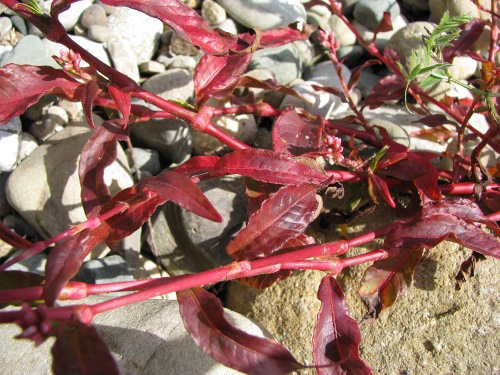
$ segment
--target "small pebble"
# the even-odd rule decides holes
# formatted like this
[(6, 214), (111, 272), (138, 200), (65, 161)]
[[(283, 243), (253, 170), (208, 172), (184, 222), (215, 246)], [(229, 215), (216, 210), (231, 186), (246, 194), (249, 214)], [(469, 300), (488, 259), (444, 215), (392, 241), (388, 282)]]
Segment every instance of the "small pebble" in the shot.
[(141, 63), (139, 66), (139, 70), (141, 73), (150, 75), (164, 72), (166, 70), (165, 65), (159, 62), (155, 61), (148, 61)]
[(94, 41), (103, 43), (109, 41), (111, 36), (111, 31), (107, 26), (101, 25), (93, 25), (88, 28), (87, 33), (88, 37)]
[(88, 28), (94, 25), (102, 25), (100, 26), (106, 25), (107, 17), (105, 10), (100, 4), (94, 4), (86, 9), (83, 13), (80, 19), (80, 23), (83, 27)]

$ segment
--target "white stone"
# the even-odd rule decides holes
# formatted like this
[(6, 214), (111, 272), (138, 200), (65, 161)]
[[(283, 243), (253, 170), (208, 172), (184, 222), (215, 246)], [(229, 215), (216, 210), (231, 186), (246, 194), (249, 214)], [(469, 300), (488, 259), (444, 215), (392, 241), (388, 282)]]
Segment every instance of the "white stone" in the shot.
[(227, 15), (225, 10), (218, 4), (212, 0), (205, 0), (202, 4), (201, 14), (204, 19), (211, 25), (215, 25), (219, 24), (223, 22), (227, 19)]
[(335, 15), (331, 15), (329, 19), (328, 18), (328, 23), (331, 29), (334, 33), (341, 46), (345, 46), (354, 45), (357, 39), (356, 36), (339, 17)]
[(8, 122), (0, 125), (0, 172), (7, 172), (13, 170), (16, 166), (19, 159), (19, 154), (21, 149), (22, 127), (20, 119), (18, 116), (13, 118)]
[(38, 146), (38, 143), (35, 137), (29, 133), (23, 132), (22, 135), (21, 145), (21, 149), (19, 155), (19, 161), (21, 161), (31, 154)]
[(137, 59), (130, 46), (128, 41), (124, 39), (118, 34), (113, 34), (107, 44), (108, 51), (112, 59), (114, 68), (127, 76), (137, 82), (139, 83), (140, 77)]
[[(66, 31), (70, 31), (74, 28), (81, 16), (84, 11), (92, 5), (93, 1), (91, 0), (82, 0), (84, 1), (73, 2), (70, 7), (59, 15), (59, 20), (64, 27)], [(41, 7), (47, 14), (50, 14), (50, 9), (52, 0), (42, 2)]]
[[(103, 44), (92, 41), (85, 37), (79, 36), (70, 35), (70, 38), (107, 65), (110, 66), (112, 65)], [(68, 51), (67, 47), (61, 44), (53, 42), (45, 38), (41, 40), (48, 50), (50, 55), (60, 56), (60, 51), (63, 50)], [(80, 67), (87, 67), (89, 66), (83, 59)]]

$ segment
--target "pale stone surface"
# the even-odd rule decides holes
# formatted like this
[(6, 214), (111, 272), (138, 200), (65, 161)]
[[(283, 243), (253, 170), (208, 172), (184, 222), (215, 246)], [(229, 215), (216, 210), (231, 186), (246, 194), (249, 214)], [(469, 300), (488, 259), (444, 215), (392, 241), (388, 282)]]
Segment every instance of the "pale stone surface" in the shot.
[(300, 0), (275, 0), (271, 1), (265, 0), (219, 0), (217, 1), (234, 20), (249, 28), (257, 27), (263, 30), (267, 30), (285, 26), (298, 20), (306, 21), (306, 11)]
[(170, 69), (163, 73), (160, 73), (153, 76), (145, 81), (142, 86), (144, 89), (156, 94), (164, 99), (170, 100), (170, 99), (187, 101), (194, 95), (194, 89), (193, 76), (189, 71), (184, 69), (174, 68), (175, 69)]
[[(85, 37), (81, 36), (70, 35), (71, 39), (96, 57), (107, 65), (111, 66), (111, 62), (109, 58), (108, 54), (102, 43), (98, 43), (89, 39)], [(41, 40), (45, 45), (48, 51), (50, 56), (54, 55), (59, 56), (62, 49), (66, 51), (69, 49), (61, 44), (50, 41), (45, 38)], [(82, 67), (88, 67), (88, 64), (83, 59), (80, 65)]]
[(120, 35), (112, 33), (109, 40), (107, 44), (107, 48), (113, 62), (114, 68), (131, 78), (138, 83), (140, 79), (138, 64), (136, 57), (131, 48), (128, 41), (126, 40)]
[(0, 125), (0, 172), (7, 172), (12, 170), (16, 167), (19, 157), (21, 149), (22, 131), (22, 125), (19, 116), (16, 116), (6, 123)]
[[(362, 337), (360, 357), (372, 367), (375, 374), (463, 374), (480, 375), (497, 373), (499, 369), (496, 335), (500, 327), (498, 288), (500, 281), (500, 265), (497, 260), (488, 259), (478, 265), (476, 276), (463, 285), (460, 291), (454, 290), (454, 277), (460, 265), (469, 255), (471, 251), (449, 242), (444, 242), (429, 252), (417, 267), (412, 287), (393, 307), (382, 313), (380, 319), (372, 324), (366, 322), (360, 325)], [(231, 284), (228, 294), (227, 306), (260, 322), (301, 361), (312, 365), (312, 333), (320, 304), (316, 297), (317, 288), (325, 273), (317, 271), (299, 272), (261, 292), (236, 284)], [(357, 293), (366, 265), (349, 268), (338, 277), (354, 320), (360, 322), (367, 311)], [(395, 218), (394, 212), (387, 208), (378, 208), (376, 214), (354, 220), (348, 228), (350, 238), (386, 225)], [(339, 239), (339, 229), (333, 226), (327, 233), (319, 234), (323, 242)], [(382, 244), (378, 242), (348, 252), (348, 257), (377, 248)], [(300, 371), (300, 375), (316, 374), (313, 369)]]
[[(241, 373), (219, 364), (199, 349), (184, 328), (179, 312), (179, 307), (177, 301), (149, 300), (110, 311), (95, 317), (94, 324), (113, 354), (122, 375), (134, 375), (138, 374), (153, 375), (165, 373), (174, 374), (236, 375)], [(14, 336), (20, 333), (20, 329), (14, 324), (2, 325), (2, 334), (0, 338), (0, 356), (2, 360), (2, 372), (13, 374), (51, 374), (51, 358), (50, 349), (55, 339), (49, 339), (37, 348), (27, 340), (13, 340)], [(238, 328), (248, 333), (262, 337), (270, 334), (246, 318), (229, 310), (225, 310), (225, 317)], [(96, 296), (75, 302), (89, 304), (105, 301)]]
[[(12, 50), (1, 54), (0, 66), (2, 66), (11, 63), (19, 64), (44, 65), (48, 65), (57, 68), (60, 66), (51, 58), (52, 53), (46, 47), (38, 36), (32, 35), (27, 35), (16, 44)], [(59, 54), (60, 47), (59, 49), (55, 54)]]

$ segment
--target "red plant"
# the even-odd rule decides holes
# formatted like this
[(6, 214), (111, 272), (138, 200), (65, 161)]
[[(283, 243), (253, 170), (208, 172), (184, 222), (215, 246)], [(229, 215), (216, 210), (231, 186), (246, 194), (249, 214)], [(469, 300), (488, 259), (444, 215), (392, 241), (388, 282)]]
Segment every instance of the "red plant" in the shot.
[[(25, 249), (18, 257), (0, 266), (0, 285), (10, 285), (0, 292), (0, 303), (25, 302), (19, 310), (0, 311), (0, 323), (16, 323), (24, 330), (20, 336), (38, 342), (55, 335), (53, 371), (58, 374), (91, 372), (95, 362), (109, 374), (117, 373), (116, 365), (91, 322), (94, 315), (160, 295), (176, 291), (186, 329), (203, 350), (221, 363), (246, 373), (280, 374), (304, 367), (278, 342), (249, 335), (233, 327), (225, 318), (220, 300), (200, 287), (217, 282), (236, 279), (248, 285), (264, 289), (301, 268), (327, 271), (317, 293), (321, 303), (313, 338), (315, 367), (320, 374), (371, 374), (370, 368), (359, 358), (360, 333), (355, 321), (350, 317), (344, 295), (335, 277), (343, 268), (374, 261), (367, 270), (360, 293), (369, 310), (367, 315), (376, 317), (404, 293), (423, 252), (445, 240), (457, 242), (479, 254), (500, 258), (499, 228), (495, 222), (500, 220), (498, 170), (489, 171), (480, 165), (479, 156), (486, 145), (500, 152), (498, 119), (489, 111), (490, 129), (485, 135), (472, 128), (480, 140), (468, 163), (454, 164), (469, 173), (464, 180), (456, 181), (453, 174), (440, 171), (429, 161), (436, 155), (414, 152), (394, 142), (381, 128), (378, 134), (363, 116), (363, 109), (403, 98), (406, 84), (391, 54), (381, 54), (373, 43), (362, 42), (375, 59), (360, 66), (346, 83), (339, 74), (343, 90), (316, 87), (339, 96), (356, 115), (331, 121), (294, 108), (276, 109), (265, 103), (250, 103), (217, 109), (206, 104), (209, 98), (228, 100), (237, 87), (257, 87), (297, 94), (276, 82), (242, 78), (254, 51), (309, 38), (315, 27), (298, 23), (270, 31), (253, 30), (236, 36), (213, 29), (195, 12), (178, 0), (102, 0), (104, 4), (126, 6), (156, 17), (205, 53), (197, 66), (194, 78), (195, 96), (194, 106), (183, 106), (145, 91), (129, 78), (101, 62), (69, 38), (57, 17), (74, 1), (54, 0), (49, 17), (16, 0), (0, 0), (40, 29), (51, 40), (63, 44), (70, 50), (57, 59), (63, 69), (11, 64), (0, 68), (0, 124), (18, 115), (49, 93), (82, 103), (86, 117), (94, 132), (83, 151), (79, 167), (83, 206), (88, 220), (50, 238), (33, 244), (0, 224), (0, 237), (15, 247)], [(231, 174), (244, 175), (249, 196), (247, 226), (228, 244), (227, 251), (234, 263), (212, 270), (170, 278), (95, 285), (71, 282), (89, 253), (100, 243), (113, 243), (133, 233), (167, 200), (210, 220), (221, 221), (221, 217), (195, 183), (216, 178)], [(214, 136), (233, 150), (224, 156), (198, 156), (173, 169), (144, 180), (112, 197), (103, 180), (104, 169), (115, 160), (117, 142), (129, 139), (129, 123), (156, 116), (184, 118), (195, 130)], [(378, 196), (393, 207), (400, 205), (399, 194), (410, 194), (419, 201), (419, 211), (405, 219), (353, 239), (320, 244), (304, 232), (322, 209), (320, 195), (346, 181), (365, 187), (376, 204)], [(273, 150), (256, 149), (228, 135), (209, 122), (215, 115), (248, 113), (274, 118), (272, 133)], [(420, 121), (432, 127), (452, 122), (461, 138), (475, 106), (486, 99), (478, 97), (470, 104), (437, 101), (412, 83), (408, 88), (426, 114)], [(365, 66), (383, 63), (392, 71), (357, 108), (350, 94)], [(51, 247), (44, 280), (27, 273), (4, 271), (8, 266)], [(56, 300), (75, 299), (113, 291), (133, 292), (93, 305), (55, 306)], [(462, 32), (462, 37), (446, 52), (447, 58), (467, 52), (479, 34), (477, 23)], [(482, 89), (497, 93), (500, 83), (499, 70), (494, 64), (495, 50), (484, 65)], [(96, 127), (92, 119), (92, 108), (97, 105), (116, 109), (122, 116)], [(372, 158), (362, 159), (356, 147), (343, 147), (338, 134), (350, 137), (379, 150)], [(357, 256), (340, 257), (352, 248), (383, 237), (384, 247)], [(340, 74), (340, 63), (335, 53), (335, 35), (320, 33), (319, 39), (329, 51), (334, 66)], [(491, 26), (492, 46), (497, 43), (496, 11), (493, 5)], [(332, 11), (351, 27), (338, 2), (331, 1)], [(138, 97), (160, 108), (157, 112), (130, 102)], [(431, 114), (424, 101), (438, 105), (448, 116)], [(390, 20), (386, 16), (376, 32), (389, 30)], [(36, 308), (27, 304), (42, 298), (45, 302)], [(85, 60), (91, 67), (81, 69), (79, 60)], [(363, 129), (348, 126), (357, 121)]]

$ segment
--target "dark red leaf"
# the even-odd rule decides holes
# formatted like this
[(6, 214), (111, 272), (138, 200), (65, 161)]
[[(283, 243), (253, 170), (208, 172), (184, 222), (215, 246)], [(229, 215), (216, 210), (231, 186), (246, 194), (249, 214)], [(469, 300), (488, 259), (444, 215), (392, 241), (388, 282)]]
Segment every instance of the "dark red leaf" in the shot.
[(432, 114), (434, 115), (429, 115), (414, 121), (411, 122), (414, 123), (421, 123), (430, 127), (435, 127), (440, 126), (445, 124), (449, 124), (456, 125), (456, 122), (451, 121), (443, 114)]
[(237, 85), (241, 75), (245, 72), (252, 57), (252, 53), (230, 56), (216, 56), (206, 55), (201, 58), (196, 68), (194, 78), (194, 85), (196, 102), (199, 106), (211, 98), (223, 99), (229, 96)]
[(381, 32), (385, 32), (392, 31), (393, 29), (391, 17), (391, 13), (387, 11), (383, 13), (383, 17), (381, 21), (374, 31), (374, 34), (377, 34)]
[(482, 34), (486, 24), (485, 20), (477, 18), (473, 18), (472, 20), (460, 26), (462, 30), (458, 38), (458, 39), (451, 41), (452, 46), (444, 47), (442, 53), (443, 61), (451, 63), (454, 57), (463, 55), (465, 51), (466, 51), (472, 48), (474, 44)]
[(59, 330), (56, 340), (51, 350), (53, 358), (52, 366), (52, 370), (55, 375), (66, 375), (70, 374), (87, 375), (119, 375), (119, 370), (107, 346), (95, 328), (95, 327), (77, 321), (66, 325)]
[(183, 175), (187, 177), (203, 174), (211, 172), (214, 168), (219, 158), (218, 156), (194, 156), (182, 164), (175, 168), (175, 172)]
[(467, 222), (455, 216), (444, 214), (431, 214), (406, 222), (387, 235), (385, 239), (385, 246), (389, 248), (412, 249), (418, 249), (422, 247), (429, 249), (446, 240), (452, 241), (458, 243), (484, 255), (500, 258), (500, 244), (497, 238), (485, 232), (473, 224)]
[(241, 76), (237, 84), (237, 87), (255, 88), (259, 88), (270, 91), (275, 91), (282, 92), (289, 95), (302, 99), (304, 98), (292, 89), (286, 86), (282, 85), (277, 81), (272, 79), (268, 79), (264, 81), (259, 80), (255, 78), (248, 76)]
[(326, 123), (318, 117), (308, 118), (301, 116), (292, 108), (286, 110), (274, 121), (272, 133), (273, 147), (274, 151), (296, 156), (309, 152), (318, 151), (323, 147), (322, 134)]
[(166, 171), (150, 179), (146, 182), (144, 186), (150, 189), (159, 195), (162, 199), (171, 201), (200, 216), (216, 222), (222, 222), (223, 219), (203, 193), (200, 188), (189, 179), (181, 174), (171, 171)]
[(381, 311), (393, 305), (398, 298), (405, 294), (412, 280), (414, 271), (417, 265), (422, 258), (423, 254), (423, 249), (414, 251), (406, 249), (388, 249), (389, 258), (377, 261), (365, 271), (361, 287), (358, 292), (361, 298), (369, 310), (365, 317), (378, 318)]
[(92, 106), (93, 108), (93, 102), (97, 96), (100, 90), (96, 82), (90, 81), (81, 86), (78, 91), (83, 108), (83, 111), (88, 124), (94, 129), (97, 129), (93, 119)]
[(278, 191), (281, 186), (260, 181), (248, 177), (244, 179), (245, 183), (247, 199), (248, 202), (247, 207), (247, 216), (250, 217), (254, 213), (259, 210), (265, 200), (267, 200), (270, 196)]
[(22, 249), (28, 248), (32, 246), (32, 243), (28, 240), (16, 233), (11, 229), (6, 226), (1, 220), (0, 223), (0, 239), (9, 244), (15, 248)]
[(79, 173), (81, 188), (82, 205), (88, 218), (95, 217), (101, 209), (104, 204), (111, 198), (109, 190), (104, 181), (104, 172), (105, 168), (112, 164), (116, 158), (117, 152), (117, 142), (120, 140), (126, 140), (128, 136), (128, 129), (124, 125), (123, 120), (105, 121), (100, 127), (99, 127), (88, 141), (82, 152), (79, 163)]
[(378, 204), (378, 202), (376, 198), (376, 194), (380, 195), (392, 208), (396, 208), (396, 204), (392, 198), (387, 183), (377, 175), (373, 174), (369, 176), (368, 185), (369, 193), (374, 202)]
[(125, 92), (121, 89), (112, 84), (108, 87), (108, 91), (116, 105), (117, 109), (119, 110), (123, 117), (125, 125), (127, 125), (129, 121), (129, 118), (131, 110), (131, 98), (130, 93)]
[(375, 86), (372, 90), (370, 94), (366, 97), (363, 103), (363, 108), (368, 106), (371, 110), (385, 104), (389, 101), (401, 99), (404, 95), (406, 83), (405, 79), (400, 75), (390, 75), (381, 79)]
[[(280, 46), (297, 40), (306, 40), (317, 29), (317, 25), (311, 25), (300, 22), (295, 22), (284, 27), (260, 32), (259, 41), (259, 48), (268, 48)], [(245, 34), (239, 34), (238, 36), (249, 44), (253, 43), (252, 36), (247, 33)]]
[(92, 250), (95, 246), (104, 241), (106, 233), (98, 228), (93, 230), (85, 230), (78, 234), (57, 245), (50, 253), (47, 259), (45, 270), (46, 272), (45, 299), (48, 306), (52, 306), (62, 290), (71, 279), (77, 274), (85, 258)]
[(219, 299), (212, 294), (200, 288), (195, 288), (177, 293), (181, 316), (185, 327), (196, 343), (203, 351), (222, 364), (247, 374), (285, 374), (303, 367), (291, 354), (288, 350), (278, 343), (266, 338), (254, 336), (232, 326), (225, 318), (222, 304)]
[(302, 234), (309, 224), (315, 218), (319, 203), (316, 196), (317, 186), (311, 185), (300, 185), (296, 186), (290, 185), (282, 188), (262, 204), (261, 208), (249, 218), (247, 226), (239, 232), (237, 236), (227, 245), (227, 253), (237, 260), (250, 259), (269, 255), (278, 250), (289, 240), (297, 237)]
[[(275, 283), (275, 282), (283, 280), (289, 277), (293, 272), (293, 270), (288, 270), (284, 269), (274, 273), (266, 274), (239, 279), (237, 281), (242, 284), (261, 290), (267, 288)], [(311, 237), (304, 234), (300, 234), (297, 238), (290, 239), (279, 250), (272, 254), (276, 255), (285, 253), (306, 247), (307, 246), (316, 244), (315, 239)]]
[(214, 29), (194, 10), (185, 5), (182, 1), (176, 0), (103, 0), (104, 4), (115, 6), (125, 6), (142, 12), (152, 17), (160, 19), (164, 23), (168, 25), (172, 30), (182, 38), (196, 46), (208, 54), (220, 54), (225, 53), (235, 46), (237, 40), (236, 36)]
[(340, 99), (343, 103), (347, 103), (347, 99), (343, 90), (333, 87), (329, 86), (325, 86), (311, 85), (312, 88), (316, 91), (320, 91), (327, 92), (340, 98)]
[(446, 143), (453, 138), (456, 133), (450, 130), (444, 126), (436, 126), (436, 127), (417, 130), (410, 133), (410, 137), (414, 137), (427, 140), (441, 144), (445, 144)]
[(28, 107), (36, 103), (44, 94), (64, 94), (69, 98), (73, 98), (76, 90), (82, 84), (73, 80), (65, 73), (61, 70), (46, 66), (39, 66), (8, 64), (0, 68), (0, 80), (2, 84), (0, 91), (0, 124), (3, 124), (13, 117), (24, 113)]
[(260, 149), (245, 149), (232, 152), (224, 156), (216, 163), (212, 176), (219, 176), (229, 174), (237, 174), (255, 179), (261, 181), (279, 184), (297, 184), (306, 183), (321, 184), (329, 177), (324, 173), (290, 157), (270, 150)]
[(355, 321), (350, 316), (348, 307), (344, 295), (338, 282), (333, 276), (327, 275), (323, 279), (318, 290), (318, 298), (321, 302), (321, 306), (314, 331), (313, 338), (313, 354), (317, 372), (321, 375), (364, 375), (373, 374), (373, 372), (359, 356), (359, 348), (361, 340), (361, 335), (358, 327)]
[(362, 64), (354, 68), (351, 72), (351, 76), (350, 78), (347, 86), (349, 90), (351, 90), (356, 87), (357, 83), (358, 83), (361, 76), (362, 70), (368, 67), (375, 65), (379, 65), (381, 64), (380, 60), (375, 59), (371, 59), (366, 61)]

